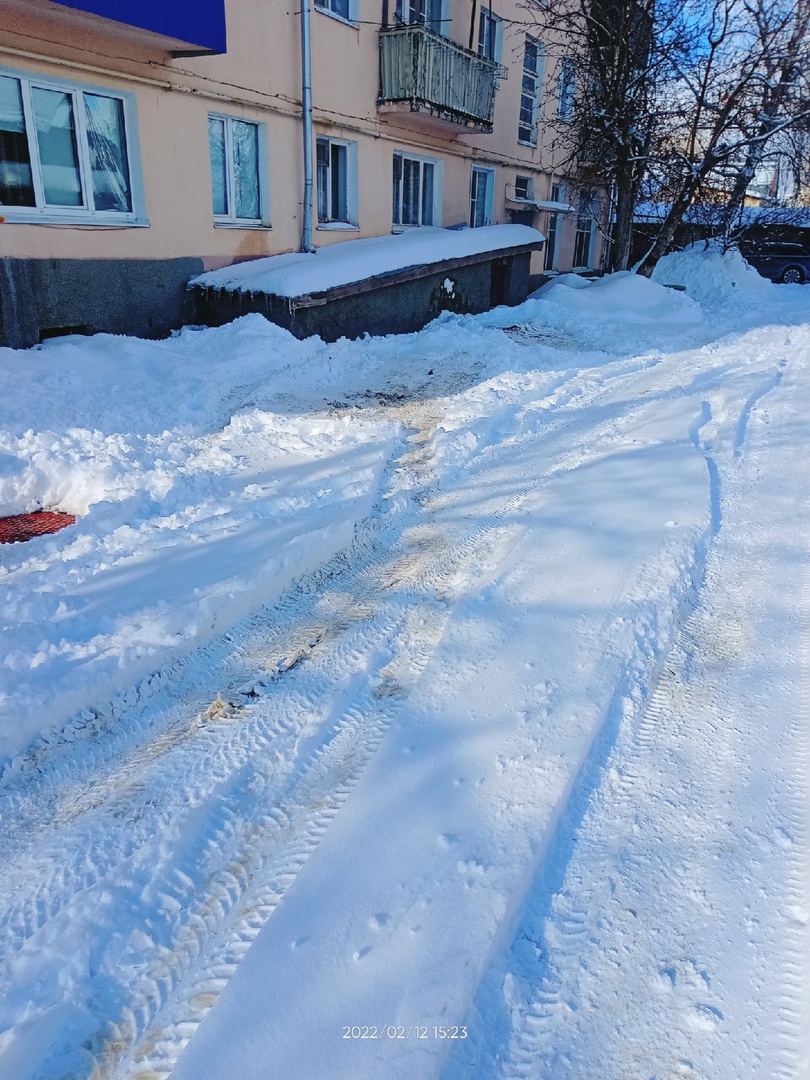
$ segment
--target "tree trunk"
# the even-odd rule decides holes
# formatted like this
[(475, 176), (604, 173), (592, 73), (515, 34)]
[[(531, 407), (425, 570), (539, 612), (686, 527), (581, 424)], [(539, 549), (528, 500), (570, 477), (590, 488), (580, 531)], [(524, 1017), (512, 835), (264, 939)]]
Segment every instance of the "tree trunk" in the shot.
[(722, 221), (722, 237), (728, 238), (743, 207), (747, 190), (755, 176), (757, 168), (763, 156), (764, 145), (760, 144), (754, 147), (750, 148), (745, 163), (740, 169), (736, 177), (729, 200), (723, 210)]
[(630, 262), (635, 204), (635, 190), (632, 162), (623, 162), (616, 176), (616, 213), (611, 261), (611, 269), (615, 271), (626, 270)]
[(722, 231), (725, 238), (729, 235), (736, 219), (742, 209), (748, 187), (755, 176), (758, 168), (765, 156), (767, 139), (777, 124), (777, 102), (771, 102), (759, 128), (759, 139), (748, 147), (745, 161), (736, 178), (729, 201), (724, 209), (722, 221)]
[(692, 202), (698, 187), (698, 181), (690, 179), (690, 183), (673, 204), (652, 247), (639, 266), (637, 271), (641, 276), (650, 277), (659, 259), (669, 251), (678, 228), (682, 222), (685, 214)]

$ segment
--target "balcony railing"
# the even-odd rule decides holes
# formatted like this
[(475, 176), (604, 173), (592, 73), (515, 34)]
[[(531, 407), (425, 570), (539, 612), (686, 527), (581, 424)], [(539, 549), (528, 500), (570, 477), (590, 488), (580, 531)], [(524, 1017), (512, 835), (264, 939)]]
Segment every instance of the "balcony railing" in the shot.
[(423, 25), (406, 25), (380, 30), (380, 103), (408, 102), (413, 110), (427, 110), (460, 124), (469, 126), (481, 131), (491, 131), (497, 81), (504, 73), (500, 65), (464, 47)]

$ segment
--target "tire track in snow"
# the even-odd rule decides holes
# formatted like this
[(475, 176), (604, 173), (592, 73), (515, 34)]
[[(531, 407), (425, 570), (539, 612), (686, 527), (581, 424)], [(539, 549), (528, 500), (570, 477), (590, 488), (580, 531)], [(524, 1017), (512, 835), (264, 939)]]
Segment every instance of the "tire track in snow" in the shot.
[[(7, 925), (13, 930), (11, 952), (59, 935), (60, 928), (95, 919), (96, 905), (142, 896), (161, 905), (169, 936), (133, 924), (121, 965), (127, 976), (107, 990), (115, 1005), (98, 1015), (118, 1027), (98, 1032), (92, 1041), (98, 1076), (129, 1075), (132, 1068), (164, 1075), (321, 837), (359, 777), (410, 686), (407, 675), (418, 678), (442, 632), (457, 583), (501, 536), (507, 522), (531, 491), (584, 459), (574, 450), (563, 463), (557, 463), (473, 524), (467, 522), (451, 536), (427, 523), (401, 539), (382, 529), (366, 542), (365, 562), (320, 578), (326, 588), (304, 615), (292, 604), (292, 616), (259, 665), (243, 642), (240, 663), (223, 664), (231, 681), (197, 711), (170, 714), (162, 736), (151, 743), (149, 723), (124, 764), (113, 760), (110, 776), (92, 778), (78, 806), (70, 806), (78, 786), (93, 773), (93, 763), (71, 763), (73, 794), (60, 789), (59, 764), (42, 781), (42, 790), (52, 789), (63, 830), (43, 863), (27, 863), (32, 875), (18, 874), (15, 884), (27, 895), (44, 864), (64, 864), (65, 843), (72, 835), (76, 853), (70, 874), (50, 878)], [(413, 450), (400, 461), (402, 485), (414, 502), (427, 507), (433, 499), (429, 481), (432, 429), (438, 419), (421, 406), (421, 429), (413, 435)], [(191, 849), (161, 854), (159, 841), (184, 809), (201, 821)], [(410, 634), (383, 597), (416, 611), (428, 623)], [(243, 785), (258, 793), (242, 819), (230, 807)], [(331, 689), (361, 668), (365, 682), (351, 687), (336, 706)], [(606, 393), (605, 387), (583, 377), (580, 404), (590, 404)], [(393, 642), (403, 642), (405, 674), (394, 678), (391, 653)], [(122, 822), (117, 848), (99, 823)], [(616, 425), (611, 416), (598, 429), (607, 437)], [(99, 838), (95, 847), (80, 832), (84, 825)], [(260, 618), (253, 623), (257, 638), (269, 630)], [(417, 420), (420, 411), (406, 407), (402, 415)], [(138, 986), (130, 1001), (125, 988)]]
[[(720, 648), (716, 624), (703, 625), (707, 600), (725, 584), (717, 569), (717, 538), (723, 527), (720, 473), (710, 445), (700, 434), (713, 422), (710, 404), (704, 400), (702, 414), (689, 433), (694, 444), (707, 460), (710, 498), (710, 523), (683, 623), (675, 628), (673, 645), (663, 664), (651, 666), (643, 682), (654, 689), (644, 708), (644, 697), (623, 696), (622, 680), (602, 726), (548, 829), (551, 834), (521, 923), (513, 940), (510, 962), (494, 965), (480, 988), (477, 1005), (478, 1022), (495, 1029), (495, 1037), (473, 1030), (473, 1051), (457, 1052), (444, 1076), (466, 1075), (475, 1066), (477, 1075), (551, 1080), (626, 1075), (620, 1069), (615, 1075), (595, 1044), (590, 1059), (571, 1060), (566, 1034), (590, 1005), (581, 974), (593, 964), (594, 948), (611, 941), (603, 926), (613, 929), (616, 945), (610, 963), (622, 967), (622, 936), (630, 932), (639, 912), (631, 908), (616, 914), (617, 884), (623, 873), (619, 857), (611, 870), (605, 864), (605, 847), (614, 841), (617, 849), (630, 848), (639, 825), (637, 795), (641, 779), (649, 780), (650, 760), (684, 737), (684, 715), (707, 730), (710, 743), (724, 737), (712, 714), (721, 705), (705, 681), (696, 684), (696, 658), (712, 657), (718, 671), (742, 649), (740, 620), (725, 620), (726, 653)], [(655, 978), (673, 986), (677, 983), (695, 998), (683, 1019), (691, 1045), (663, 1067), (683, 1076), (695, 1076), (689, 1054), (722, 1023), (722, 1014), (713, 1003), (701, 968), (685, 963), (678, 969), (662, 965)], [(762, 397), (779, 384), (783, 363), (776, 378), (771, 378), (747, 400), (733, 455), (738, 459), (749, 416)], [(602, 845), (579, 857), (578, 846), (587, 841), (593, 818), (600, 813), (610, 824)], [(746, 577), (738, 579), (731, 604), (742, 604), (746, 595)], [(797, 1007), (785, 997), (783, 1023), (792, 1027)], [(788, 972), (796, 984), (796, 956), (791, 956)], [(587, 876), (588, 859), (603, 870)], [(642, 1056), (627, 1068), (643, 1070)], [(656, 1073), (662, 1062), (645, 1063)], [(713, 786), (704, 784), (709, 800)]]
[[(206, 852), (206, 881), (195, 881), (170, 859), (158, 878), (146, 882), (172, 914), (182, 913), (169, 945), (135, 928), (133, 940), (148, 947), (130, 949), (137, 962), (125, 964), (130, 979), (140, 972), (132, 1005), (123, 1005), (112, 1058), (133, 1045), (178, 983), (189, 963), (271, 859), (282, 869), (263, 890), (278, 898), (319, 838), (379, 742), (397, 707), (427, 662), (447, 616), (446, 606), (434, 587), (457, 569), (444, 555), (431, 567), (432, 547), (423, 536), (421, 551), (390, 578), (390, 534), (342, 584), (345, 590), (318, 598), (314, 612), (332, 616), (328, 625), (318, 627), (313, 645), (312, 626), (300, 627), (292, 647), (263, 656), (248, 688), (214, 699), (204, 728), (236, 726), (236, 734), (200, 748), (194, 721), (180, 718), (180, 745), (155, 746), (138, 747), (117, 771), (99, 779), (76, 805), (62, 800), (61, 830), (53, 849), (4, 871), (2, 881), (8, 898), (29, 892), (37, 868), (58, 867), (28, 900), (5, 917), (11, 953), (25, 948), (26, 937), (35, 950), (44, 933), (58, 934), (60, 910), (72, 926), (83, 916), (92, 924), (95, 902), (106, 893), (152, 853), (149, 840), (166, 829), (187, 800), (195, 810), (207, 804), (209, 818), (198, 841), (219, 850), (217, 856)], [(246, 821), (235, 820), (225, 796), (243, 781), (266, 788), (262, 814), (254, 804)], [(326, 704), (317, 718), (331, 737), (319, 747), (319, 724), (308, 723), (315, 702), (311, 685), (260, 695), (268, 683), (292, 668), (293, 682), (314, 683)], [(348, 689), (345, 706), (334, 700), (334, 686), (350, 680), (359, 667), (367, 681), (365, 687)], [(286, 796), (273, 766), (303, 758)], [(261, 705), (280, 702), (282, 715), (242, 723), (240, 714), (261, 713)], [(103, 828), (105, 815), (110, 823), (125, 815), (134, 832), (123, 830), (117, 843)], [(186, 749), (193, 768), (172, 776), (172, 761)], [(413, 468), (426, 473), (432, 456), (421, 445)], [(419, 608), (418, 634), (406, 632), (412, 608)], [(165, 776), (144, 777), (156, 759)], [(113, 1064), (108, 1053), (98, 1066), (107, 1076)], [(59, 867), (69, 860), (73, 844), (72, 872), (65, 876)], [(135, 874), (134, 892), (143, 894), (145, 882)], [(254, 912), (268, 906), (260, 894), (253, 904)], [(444, 538), (436, 533), (433, 545), (444, 550)], [(284, 717), (283, 703), (290, 702), (290, 717)], [(157, 789), (163, 801), (155, 812)], [(241, 829), (243, 845), (233, 842)]]
[[(138, 911), (140, 900), (155, 898), (174, 921), (168, 941), (141, 928), (153, 922), (141, 903), (118, 969), (127, 974), (105, 992), (118, 1005), (85, 1044), (94, 1047), (96, 1075), (129, 1075), (129, 1066), (155, 1042), (154, 1020), (189, 976), (193, 964), (228, 921), (229, 938), (220, 948), (219, 965), (230, 972), (292, 881), (362, 771), (408, 689), (407, 671), (417, 678), (441, 635), (457, 574), (466, 575), (471, 558), (490, 547), (517, 500), (513, 498), (488, 520), (451, 539), (429, 523), (415, 528), (397, 552), (378, 540), (371, 557), (315, 605), (333, 608), (327, 623), (299, 625), (292, 647), (263, 660), (273, 674), (292, 669), (278, 695), (261, 693), (268, 680), (259, 668), (240, 692), (217, 695), (202, 718), (184, 719), (155, 745), (139, 745), (105, 777), (99, 777), (78, 797), (56, 799), (57, 834), (43, 853), (36, 841), (0, 878), (6, 895), (29, 897), (11, 905), (4, 928), (10, 932), (8, 955), (29, 953), (86, 923), (88, 936), (112, 892), (116, 903)], [(322, 716), (311, 731), (295, 727), (294, 719), (311, 714), (315, 703), (304, 686), (297, 695), (291, 687), (316, 670), (320, 653), (325, 657), (321, 681), (327, 690), (360, 668), (367, 684), (332, 725), (332, 739), (290, 772), (286, 790), (273, 766), (296, 760), (325, 724)], [(159, 1071), (164, 1075), (187, 1039), (187, 1032), (212, 1005), (223, 980), (209, 984), (211, 966), (205, 963), (190, 982), (206, 986), (160, 1037)], [(204, 822), (184, 860), (160, 858), (160, 840), (185, 805)], [(243, 784), (268, 787), (265, 815), (241, 823), (229, 808), (230, 796)], [(398, 678), (391, 678), (391, 660), (374, 669), (365, 657), (381, 642), (410, 644), (410, 656)], [(412, 435), (414, 445), (401, 467), (416, 474), (428, 472), (432, 456), (428, 427)], [(371, 626), (387, 603), (400, 606), (404, 598), (418, 615), (418, 633), (409, 635), (391, 618)], [(268, 726), (260, 705), (289, 702), (291, 716), (274, 716)], [(206, 877), (202, 884), (186, 871), (204, 862)], [(270, 757), (269, 776), (262, 776), (254, 761)], [(358, 642), (354, 624), (359, 621), (370, 640)], [(326, 639), (349, 628), (348, 636), (336, 645)], [(218, 737), (224, 725), (237, 729), (232, 737)], [(316, 777), (315, 800), (304, 797)], [(125, 984), (137, 988), (128, 1004)], [(100, 1030), (118, 1018), (110, 1036)], [(410, 481), (411, 495), (421, 486)], [(116, 837), (115, 822), (124, 822)]]

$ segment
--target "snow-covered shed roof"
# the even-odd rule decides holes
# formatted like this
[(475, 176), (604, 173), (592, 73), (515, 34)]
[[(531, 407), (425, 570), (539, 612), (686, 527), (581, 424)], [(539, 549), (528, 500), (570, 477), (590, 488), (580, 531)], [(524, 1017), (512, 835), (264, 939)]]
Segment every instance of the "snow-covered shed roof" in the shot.
[(327, 246), (314, 253), (293, 253), (252, 260), (205, 273), (192, 279), (188, 285), (236, 291), (267, 294), (287, 298), (296, 298), (419, 266), (425, 266), (486, 253), (539, 245), (546, 239), (541, 232), (526, 225), (508, 224), (461, 230), (426, 227), (411, 229), (401, 234), (347, 241)]

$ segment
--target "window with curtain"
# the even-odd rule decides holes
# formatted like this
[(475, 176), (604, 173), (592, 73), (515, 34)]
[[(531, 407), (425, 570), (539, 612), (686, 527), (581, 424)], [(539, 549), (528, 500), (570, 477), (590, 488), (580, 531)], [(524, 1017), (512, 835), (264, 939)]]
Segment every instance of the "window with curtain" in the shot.
[[(11, 221), (17, 217), (12, 208), (35, 210), (48, 220), (64, 217), (109, 221), (134, 215), (129, 127), (135, 120), (131, 117), (132, 95), (97, 90), (49, 79), (0, 73), (0, 204)], [(25, 220), (37, 220), (32, 213)]]
[(267, 216), (265, 206), (267, 199), (260, 167), (260, 125), (237, 118), (210, 114), (208, 124), (212, 187), (213, 212), (216, 224), (233, 224), (260, 225)]

